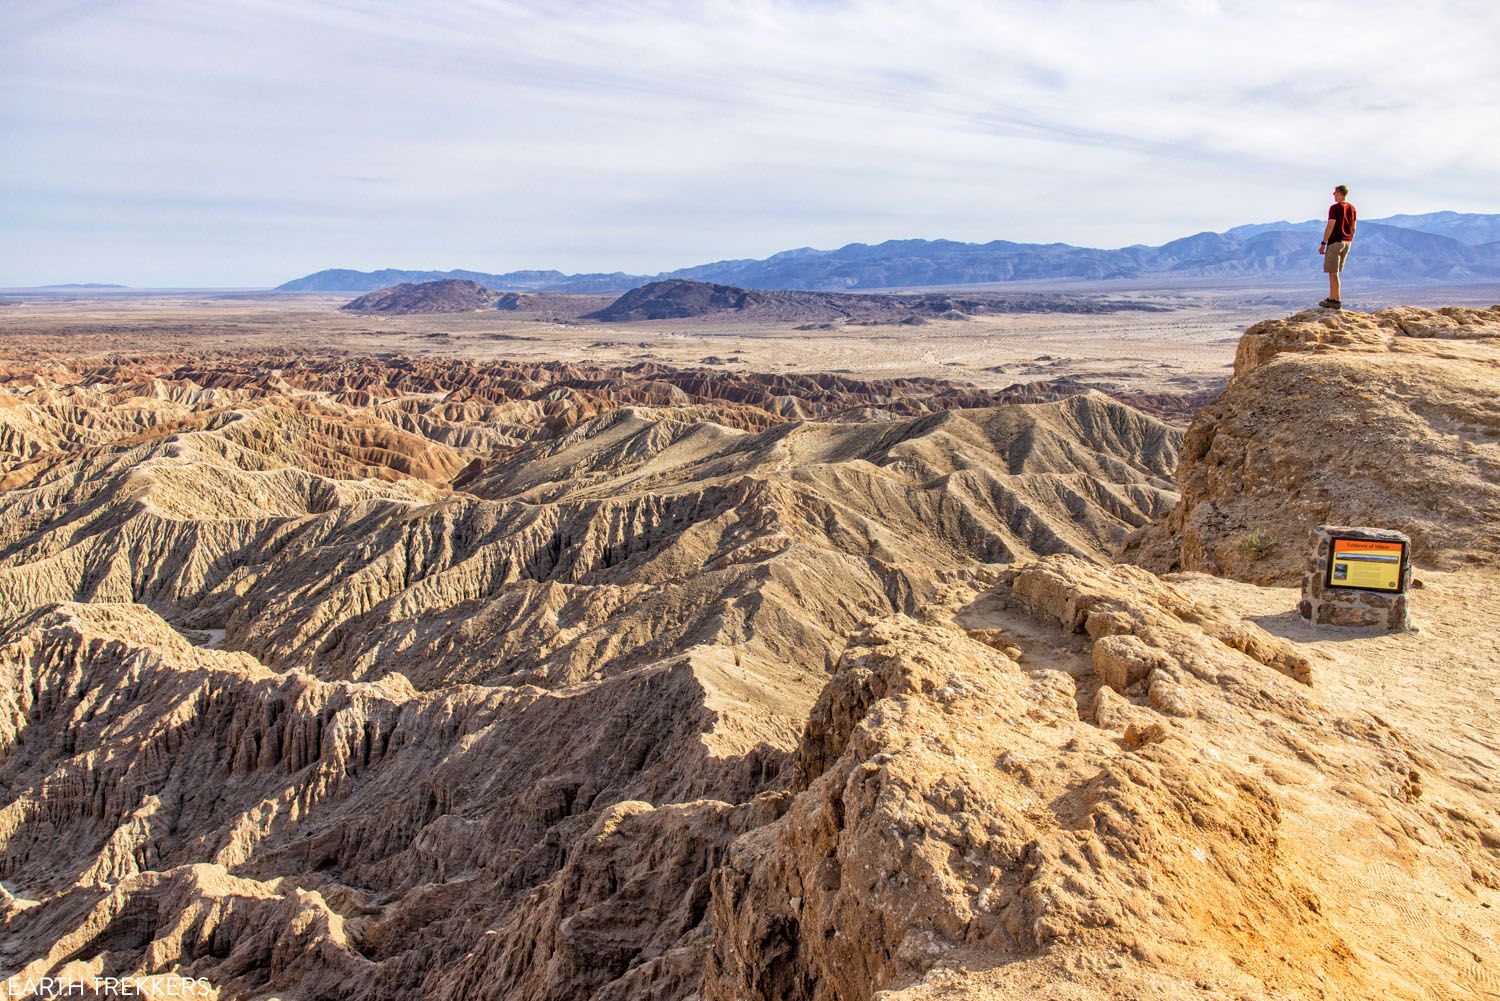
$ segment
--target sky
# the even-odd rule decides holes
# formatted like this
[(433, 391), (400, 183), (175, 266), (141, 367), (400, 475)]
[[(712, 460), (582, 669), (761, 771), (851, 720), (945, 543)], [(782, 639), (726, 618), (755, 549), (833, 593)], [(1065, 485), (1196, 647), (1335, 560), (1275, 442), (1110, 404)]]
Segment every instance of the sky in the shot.
[(1234, 3), (1211, 0), (799, 0), (639, 0), (628, 4), (478, 0), (0, 0), (0, 287), (95, 280), (144, 287), (264, 287), (325, 267), (656, 272), (710, 261), (903, 238), (992, 239), (1117, 247), (1254, 222), (1322, 217), (1333, 183), (1349, 183), (1362, 218), (1445, 209), (1500, 213), (1500, 6), (1487, 2)]

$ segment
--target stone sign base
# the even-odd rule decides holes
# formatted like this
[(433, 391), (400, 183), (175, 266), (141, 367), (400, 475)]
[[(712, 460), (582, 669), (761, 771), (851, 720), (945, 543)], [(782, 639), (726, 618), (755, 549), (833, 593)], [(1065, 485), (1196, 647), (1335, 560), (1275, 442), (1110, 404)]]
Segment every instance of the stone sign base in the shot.
[[(1381, 529), (1323, 525), (1312, 532), (1312, 551), (1304, 574), (1299, 614), (1311, 623), (1344, 626), (1376, 626), (1392, 631), (1412, 630), (1408, 604), (1408, 592), (1411, 578), (1409, 537), (1399, 532)], [(1406, 547), (1407, 562), (1401, 567), (1400, 592), (1357, 590), (1328, 586), (1329, 565), (1332, 554), (1332, 541), (1335, 537), (1403, 543)]]

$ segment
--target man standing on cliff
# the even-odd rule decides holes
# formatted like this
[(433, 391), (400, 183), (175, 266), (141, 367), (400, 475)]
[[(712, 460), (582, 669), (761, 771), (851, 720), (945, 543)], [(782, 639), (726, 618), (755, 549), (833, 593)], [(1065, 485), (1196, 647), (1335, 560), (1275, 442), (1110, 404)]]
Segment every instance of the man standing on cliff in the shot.
[(1324, 257), (1324, 268), (1329, 280), (1329, 297), (1319, 304), (1324, 308), (1341, 309), (1341, 273), (1353, 239), (1356, 225), (1356, 208), (1347, 201), (1348, 187), (1342, 184), (1333, 189), (1334, 204), (1330, 206), (1322, 242), (1319, 246), (1319, 251)]

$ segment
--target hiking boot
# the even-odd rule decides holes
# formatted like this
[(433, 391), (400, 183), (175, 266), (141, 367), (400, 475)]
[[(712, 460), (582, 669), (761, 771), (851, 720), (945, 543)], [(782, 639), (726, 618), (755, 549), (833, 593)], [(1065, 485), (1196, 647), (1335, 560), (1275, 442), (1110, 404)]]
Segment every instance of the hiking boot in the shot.
[(1341, 301), (1330, 298), (1326, 298), (1319, 303), (1320, 307), (1337, 310), (1341, 310)]

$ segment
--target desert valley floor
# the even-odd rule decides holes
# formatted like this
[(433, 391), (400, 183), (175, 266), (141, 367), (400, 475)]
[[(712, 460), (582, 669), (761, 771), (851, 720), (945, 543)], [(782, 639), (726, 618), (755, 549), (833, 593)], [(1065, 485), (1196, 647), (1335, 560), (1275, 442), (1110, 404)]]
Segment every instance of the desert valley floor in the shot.
[[(378, 316), (339, 310), (346, 297), (241, 295), (26, 296), (0, 308), (0, 973), (9, 986), (119, 976), (165, 998), (175, 977), (201, 977), (203, 998), (316, 1001), (396, 998), (812, 1001), (949, 999), (1291, 1001), (1500, 999), (1500, 307), (1369, 304), (1369, 311), (1304, 311), (1284, 290), (1184, 291), (1150, 298), (1085, 289), (1119, 307), (887, 322), (661, 320), (595, 324), (564, 313)], [(1413, 633), (1308, 626), (1295, 613), (1309, 530), (1322, 522), (1399, 528), (1414, 540)]]

